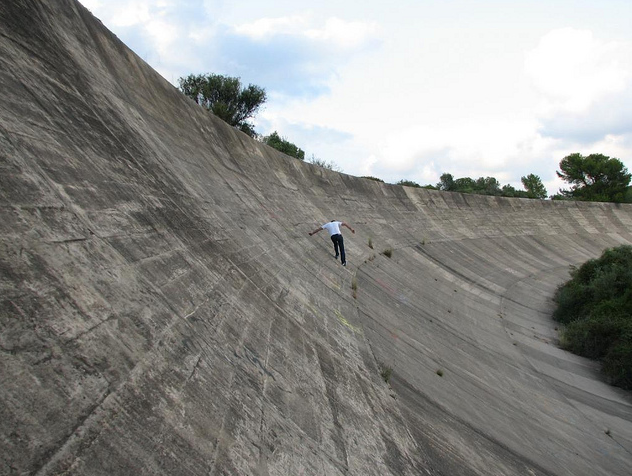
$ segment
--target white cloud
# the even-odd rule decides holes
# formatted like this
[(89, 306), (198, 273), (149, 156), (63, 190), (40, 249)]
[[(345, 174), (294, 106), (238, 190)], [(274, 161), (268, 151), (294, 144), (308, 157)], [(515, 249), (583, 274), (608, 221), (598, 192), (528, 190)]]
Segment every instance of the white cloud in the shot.
[(261, 18), (253, 22), (237, 25), (233, 28), (237, 34), (247, 36), (255, 40), (264, 40), (279, 35), (287, 35), (307, 38), (315, 41), (332, 43), (343, 48), (356, 48), (377, 37), (379, 30), (378, 24), (374, 22), (347, 21), (334, 17), (327, 19), (323, 25), (313, 26), (314, 21), (309, 14), (289, 16), (274, 18)]
[(102, 2), (99, 0), (81, 0), (81, 3), (87, 8), (91, 11), (94, 12), (102, 6)]
[(176, 42), (179, 36), (179, 30), (177, 26), (161, 19), (153, 19), (146, 22), (145, 26), (145, 30), (153, 40), (154, 45), (158, 51), (159, 54), (166, 54), (172, 44)]
[(525, 60), (525, 70), (540, 97), (533, 111), (541, 124), (540, 131), (543, 135), (561, 139), (581, 150), (592, 144), (602, 143), (605, 136), (632, 133), (632, 42), (607, 41), (596, 38), (591, 31), (565, 28), (552, 31), (542, 37), (537, 47), (527, 54)]
[(237, 25), (233, 28), (237, 34), (244, 35), (256, 40), (261, 40), (268, 37), (276, 35), (296, 35), (301, 34), (306, 23), (306, 17), (297, 15), (296, 16), (272, 18), (262, 18), (253, 22)]
[(189, 38), (196, 44), (206, 44), (212, 38), (215, 33), (214, 28), (209, 26), (199, 26), (195, 26), (190, 27), (186, 35)]
[(344, 48), (355, 48), (376, 37), (379, 32), (378, 24), (374, 22), (361, 22), (357, 21), (347, 22), (338, 18), (329, 18), (321, 29), (312, 29), (306, 30), (304, 34), (308, 37), (319, 40), (331, 41)]
[(527, 54), (524, 67), (536, 87), (546, 98), (545, 111), (553, 114), (561, 109), (576, 113), (583, 112), (606, 95), (621, 92), (628, 87), (632, 73), (632, 50), (629, 44), (612, 41), (608, 42), (596, 39), (591, 31), (566, 28), (552, 31), (543, 37), (536, 48)]
[(121, 7), (114, 12), (111, 18), (111, 23), (117, 27), (127, 27), (146, 23), (151, 19), (150, 10), (150, 0), (137, 0), (124, 3)]
[(367, 3), (361, 13), (346, 2), (329, 1), (319, 4), (298, 0), (267, 3), (209, 0), (80, 0), (169, 81), (190, 73), (218, 72), (265, 87), (269, 94), (257, 131), (267, 135), (275, 128), (293, 143), (322, 159), (335, 162), (353, 175), (374, 175), (390, 181), (406, 178), (421, 183), (437, 183), (440, 173), (474, 177), (490, 175), (520, 188), (519, 176), (536, 172), (553, 193), (560, 159), (572, 152), (600, 152), (629, 162), (632, 152), (632, 37), (618, 10), (608, 12), (605, 4), (591, 9), (591, 30), (556, 28), (560, 25), (584, 25), (574, 10), (560, 9), (549, 3), (536, 10), (525, 0), (511, 5), (515, 21), (493, 21), (496, 5), (476, 5), (482, 17), (453, 18), (454, 4), (418, 2), (403, 15), (378, 3)]
[(396, 174), (418, 173), (428, 180), (434, 180), (443, 172), (458, 174), (455, 168), (464, 172), (482, 175), (499, 175), (498, 171), (508, 168), (519, 157), (523, 155), (528, 143), (534, 147), (538, 140), (532, 123), (517, 121), (491, 121), (480, 123), (464, 122), (447, 126), (437, 126), (420, 124), (390, 132), (386, 136), (375, 165), (383, 172), (388, 170)]
[[(615, 148), (600, 139), (608, 134), (614, 137), (625, 123), (625, 116), (614, 111), (632, 110), (630, 101), (621, 102), (625, 94), (628, 77), (624, 43), (598, 41), (593, 35), (571, 30), (559, 30), (531, 43), (537, 46), (522, 60), (511, 63), (516, 69), (507, 71), (507, 62), (496, 63), (486, 57), (485, 73), (473, 77), (463, 68), (459, 55), (446, 62), (439, 44), (429, 50), (417, 44), (400, 54), (400, 45), (387, 43), (386, 47), (349, 62), (331, 84), (331, 93), (315, 100), (290, 102), (269, 112), (292, 120), (332, 127), (353, 135), (353, 140), (337, 151), (334, 145), (327, 147), (328, 159), (340, 162), (346, 172), (358, 175), (374, 175), (391, 182), (405, 178), (423, 183), (436, 183), (442, 172), (449, 172), (456, 176), (490, 176), (521, 189), (520, 177), (532, 173), (540, 176), (553, 194), (559, 186), (555, 173), (561, 159), (572, 152), (589, 153), (581, 140), (589, 140), (606, 155)], [(565, 85), (575, 77), (573, 71), (587, 71), (580, 83), (569, 88)], [(629, 142), (619, 140), (618, 157), (630, 152)], [(581, 105), (596, 121), (586, 120), (575, 112)], [(560, 64), (555, 59), (561, 55), (567, 59)], [(468, 56), (469, 63), (481, 64)], [(308, 138), (304, 148), (311, 149)], [(357, 145), (352, 152), (349, 143)], [(571, 48), (568, 55), (560, 53)], [(597, 115), (596, 104), (602, 109)]]

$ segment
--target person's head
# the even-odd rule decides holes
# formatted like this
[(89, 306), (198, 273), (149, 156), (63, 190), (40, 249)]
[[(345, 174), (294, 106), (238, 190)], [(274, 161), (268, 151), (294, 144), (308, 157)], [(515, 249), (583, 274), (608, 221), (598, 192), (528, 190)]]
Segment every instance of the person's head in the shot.
[(331, 222), (335, 222), (337, 220), (333, 219), (332, 218)]

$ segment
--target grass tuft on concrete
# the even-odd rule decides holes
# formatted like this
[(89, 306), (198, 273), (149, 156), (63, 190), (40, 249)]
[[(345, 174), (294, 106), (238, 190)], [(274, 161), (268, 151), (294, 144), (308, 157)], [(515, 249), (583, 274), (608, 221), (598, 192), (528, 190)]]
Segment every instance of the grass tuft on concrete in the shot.
[(388, 384), (392, 375), (393, 369), (385, 364), (384, 363), (380, 363), (379, 365), (380, 375), (385, 382)]

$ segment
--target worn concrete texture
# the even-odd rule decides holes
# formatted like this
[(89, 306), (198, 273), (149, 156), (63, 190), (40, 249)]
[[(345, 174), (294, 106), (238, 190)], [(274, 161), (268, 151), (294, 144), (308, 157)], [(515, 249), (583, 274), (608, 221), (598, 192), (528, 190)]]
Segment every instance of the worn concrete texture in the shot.
[[(628, 205), (540, 201), (451, 194), (383, 184), (321, 169), (288, 157), (237, 132), (182, 96), (74, 0), (16, 0), (0, 2), (0, 475), (629, 475), (632, 464), (632, 400), (630, 394), (606, 385), (596, 364), (559, 350), (555, 325), (550, 318), (553, 291), (568, 275), (569, 267), (599, 255), (605, 248), (632, 242), (632, 207)], [(345, 233), (349, 267), (339, 266), (325, 232), (309, 238), (307, 232), (333, 217), (351, 223), (357, 234)], [(379, 375), (384, 367), (393, 369), (389, 386)]]

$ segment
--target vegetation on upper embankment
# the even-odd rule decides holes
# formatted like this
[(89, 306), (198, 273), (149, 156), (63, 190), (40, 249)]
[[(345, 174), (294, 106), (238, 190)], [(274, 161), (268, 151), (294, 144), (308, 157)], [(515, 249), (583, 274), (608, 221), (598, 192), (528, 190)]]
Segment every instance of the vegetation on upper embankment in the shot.
[(602, 370), (609, 378), (612, 384), (627, 389), (632, 389), (632, 246), (626, 245), (604, 251), (600, 258), (591, 260), (571, 272), (571, 280), (559, 287), (555, 297), (558, 307), (552, 317), (564, 325), (561, 335), (562, 347), (576, 354), (602, 361)]
[[(305, 160), (305, 151), (275, 131), (267, 136), (260, 136), (248, 120), (254, 118), (267, 99), (267, 94), (264, 88), (252, 84), (242, 88), (240, 78), (209, 73), (205, 75), (199, 74), (179, 78), (179, 86), (181, 92), (229, 124), (256, 139), (290, 156), (301, 160)], [(573, 153), (563, 158), (560, 163), (560, 171), (556, 171), (557, 176), (571, 185), (570, 189), (563, 189), (549, 198), (557, 200), (571, 200), (632, 203), (632, 187), (628, 186), (632, 177), (621, 160), (596, 153), (584, 156), (579, 153)], [(474, 179), (469, 177), (455, 178), (450, 173), (443, 173), (437, 186), (429, 185), (422, 186), (412, 180), (402, 179), (396, 184), (410, 187), (425, 188), (456, 192), (497, 196), (542, 199), (546, 198), (547, 191), (538, 175), (529, 174), (520, 178), (525, 190), (518, 190), (509, 184), (502, 186), (495, 177), (481, 177)], [(309, 163), (336, 171), (342, 170), (333, 162), (320, 159), (313, 155)], [(380, 178), (368, 176), (366, 178), (383, 182)]]

